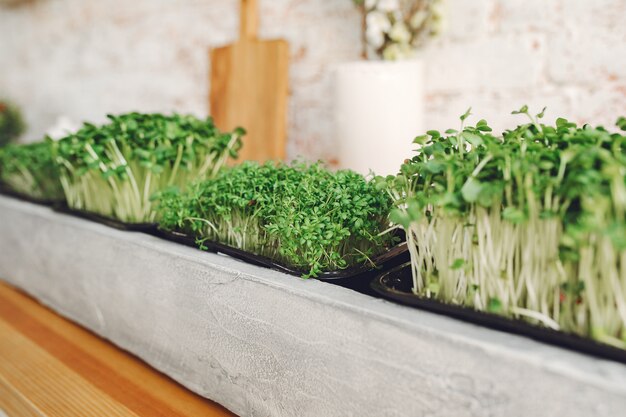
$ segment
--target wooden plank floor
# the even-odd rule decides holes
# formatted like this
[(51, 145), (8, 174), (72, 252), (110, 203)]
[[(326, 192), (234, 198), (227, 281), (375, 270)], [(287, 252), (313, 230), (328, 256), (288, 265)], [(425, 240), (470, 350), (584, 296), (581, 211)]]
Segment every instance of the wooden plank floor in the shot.
[(26, 295), (0, 281), (0, 416), (20, 417), (127, 416), (153, 416), (158, 417), (195, 416), (221, 417), (234, 415), (222, 407), (191, 392), (135, 357), (123, 351), (88, 331), (59, 316)]

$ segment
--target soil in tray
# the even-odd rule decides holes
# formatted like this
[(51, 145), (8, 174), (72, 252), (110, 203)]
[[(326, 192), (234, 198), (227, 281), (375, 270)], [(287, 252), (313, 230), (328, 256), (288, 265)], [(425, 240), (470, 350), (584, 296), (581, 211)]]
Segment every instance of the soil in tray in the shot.
[(526, 336), (536, 340), (605, 359), (612, 360), (626, 364), (626, 350), (624, 350), (573, 334), (561, 332), (531, 324), (521, 320), (509, 318), (490, 313), (478, 311), (467, 307), (448, 304), (434, 300), (421, 298), (412, 293), (413, 284), (410, 263), (406, 263), (378, 275), (371, 282), (371, 288), (379, 296), (383, 298), (420, 309), (448, 316), (471, 323), (502, 331)]
[(151, 234), (155, 234), (157, 230), (157, 223), (126, 223), (119, 220), (86, 211), (73, 209), (64, 204), (59, 204), (54, 206), (54, 210), (63, 213), (68, 214), (96, 222), (119, 230), (144, 232)]
[[(341, 270), (326, 272), (318, 275), (317, 279), (327, 281), (362, 292), (371, 293), (369, 286), (369, 279), (362, 279), (366, 273), (370, 279), (375, 275), (385, 270), (405, 262), (410, 258), (404, 241), (384, 253), (372, 259), (374, 265), (367, 264)], [(265, 267), (299, 277), (307, 273), (306, 271), (295, 269), (284, 265), (269, 258), (216, 242), (210, 241), (203, 241), (204, 250), (222, 253), (254, 265)], [(159, 229), (158, 236), (187, 246), (199, 248), (195, 238), (184, 233)], [(359, 277), (359, 282), (355, 282), (355, 277)]]

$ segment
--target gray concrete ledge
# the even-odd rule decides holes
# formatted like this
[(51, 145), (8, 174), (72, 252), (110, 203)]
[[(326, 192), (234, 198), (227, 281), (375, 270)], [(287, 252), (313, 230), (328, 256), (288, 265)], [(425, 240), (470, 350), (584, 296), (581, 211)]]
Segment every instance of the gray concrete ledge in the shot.
[(243, 263), (225, 256), (205, 253), (143, 234), (120, 231), (55, 212), (47, 208), (0, 196), (0, 277), (27, 292), (55, 310), (136, 355), (194, 391), (220, 403), (241, 416), (586, 416), (618, 416), (626, 410), (626, 366), (545, 345), (522, 337), (502, 333), (379, 300), (346, 289), (313, 280), (305, 280)]

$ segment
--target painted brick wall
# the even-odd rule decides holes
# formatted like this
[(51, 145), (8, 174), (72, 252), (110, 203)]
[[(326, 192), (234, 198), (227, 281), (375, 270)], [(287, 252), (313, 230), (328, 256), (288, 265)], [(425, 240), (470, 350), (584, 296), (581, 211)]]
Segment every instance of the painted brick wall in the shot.
[[(62, 113), (79, 120), (101, 121), (105, 113), (134, 110), (190, 112), (201, 115), (207, 112), (208, 70), (208, 46), (228, 43), (237, 36), (237, 0), (27, 0), (20, 6), (0, 7), (0, 95), (10, 96), (23, 106), (31, 128), (26, 140), (35, 140)], [(421, 55), (427, 62), (425, 128), (445, 128), (458, 125), (458, 116), (469, 106), (499, 129), (519, 120), (508, 113), (526, 102), (538, 111), (547, 104), (547, 119), (562, 115), (579, 122), (612, 124), (619, 114), (626, 114), (626, 0), (448, 0), (448, 30), (445, 36), (429, 45)], [(289, 121), (289, 156), (335, 159), (332, 130), (332, 68), (337, 63), (359, 59), (360, 17), (349, 0), (261, 0), (261, 37), (284, 37), (290, 41), (292, 57)]]

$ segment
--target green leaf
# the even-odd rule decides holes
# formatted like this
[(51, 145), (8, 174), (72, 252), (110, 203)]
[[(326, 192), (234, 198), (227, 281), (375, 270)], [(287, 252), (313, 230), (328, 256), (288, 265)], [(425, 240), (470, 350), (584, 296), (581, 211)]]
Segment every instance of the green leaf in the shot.
[(488, 301), (487, 310), (490, 312), (494, 313), (498, 313), (502, 312), (502, 304), (500, 300), (496, 297), (491, 297)]
[(502, 215), (503, 219), (508, 221), (512, 223), (518, 224), (526, 220), (526, 216), (524, 212), (514, 207), (507, 207), (503, 210)]
[(481, 131), (485, 131), (488, 132), (493, 130), (488, 126), (488, 125), (487, 121), (484, 119), (480, 119), (476, 125), (477, 130)]
[(429, 160), (424, 166), (425, 170), (431, 173), (436, 174), (440, 173), (445, 171), (446, 167), (446, 164), (440, 161), (433, 159), (434, 160)]
[(410, 224), (410, 219), (409, 214), (405, 212), (398, 209), (395, 209), (390, 212), (389, 218), (392, 223), (397, 224), (401, 226), (405, 229), (408, 229)]
[(550, 170), (554, 168), (555, 166), (555, 164), (553, 162), (545, 160), (541, 161), (540, 161), (538, 165), (541, 169), (546, 170)]
[(461, 190), (461, 193), (465, 201), (472, 203), (477, 201), (480, 193), (483, 188), (483, 184), (475, 178), (471, 177), (466, 181)]
[(479, 194), (478, 198), (477, 203), (484, 207), (491, 207), (494, 202), (496, 197), (501, 194), (502, 189), (501, 185), (497, 183), (492, 182), (483, 184), (483, 187)]
[(426, 132), (428, 133), (426, 134), (430, 135), (433, 139), (437, 139), (441, 136), (439, 131), (435, 130), (430, 130)]
[(462, 134), (463, 139), (474, 146), (475, 147), (479, 146), (483, 144), (483, 139), (477, 134), (471, 132), (465, 131)]
[(557, 118), (555, 123), (556, 123), (557, 128), (575, 128), (576, 126), (576, 124), (572, 122), (569, 122), (567, 119), (563, 118)]
[(423, 216), (422, 209), (418, 203), (414, 202), (409, 202), (407, 208), (407, 213), (411, 222), (419, 221), (422, 217)]
[(514, 111), (510, 114), (527, 114), (528, 112), (528, 107), (529, 106), (525, 105), (518, 110), (516, 111)]
[(456, 258), (450, 266), (451, 269), (456, 270), (460, 269), (465, 266), (465, 260), (461, 258)]
[(471, 108), (472, 107), (468, 108), (464, 114), (460, 116), (460, 120), (463, 121), (465, 121), (471, 114)]
[(539, 119), (540, 119), (544, 117), (546, 109), (547, 109), (547, 107), (543, 107), (542, 111), (535, 116)]

